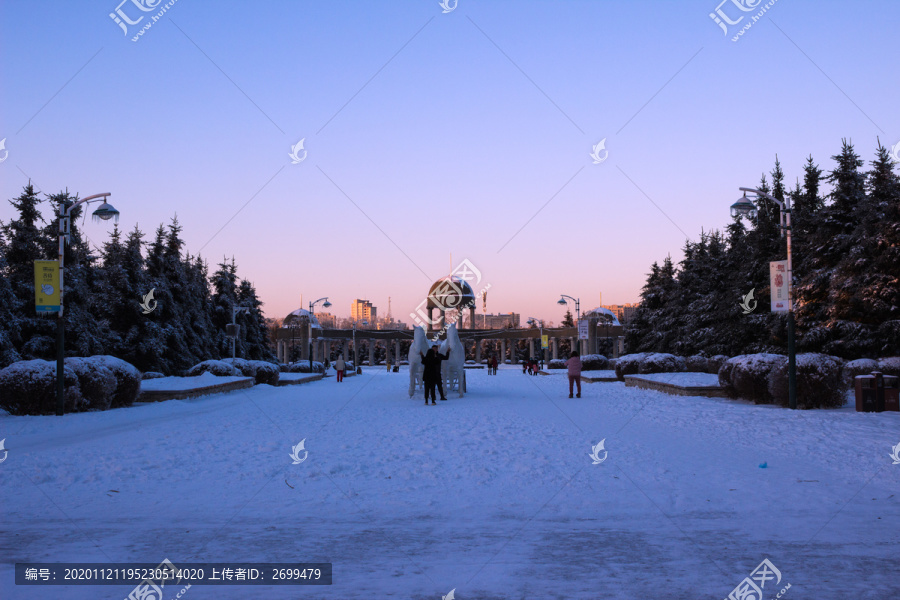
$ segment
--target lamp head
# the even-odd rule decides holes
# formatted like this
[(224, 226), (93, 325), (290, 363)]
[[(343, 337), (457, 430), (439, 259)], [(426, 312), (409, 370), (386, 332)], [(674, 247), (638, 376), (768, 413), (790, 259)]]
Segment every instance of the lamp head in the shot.
[(106, 221), (114, 217), (117, 223), (120, 212), (104, 200), (104, 202), (92, 213), (95, 221), (98, 219)]
[(567, 303), (567, 301), (563, 298), (561, 297), (559, 301), (557, 303), (560, 305), (566, 305)]
[(333, 305), (328, 301), (327, 297), (324, 303), (323, 302), (323, 306), (324, 308), (328, 308)]
[(756, 205), (746, 196), (746, 191), (738, 201), (731, 205), (730, 210), (733, 217), (749, 216), (749, 217), (754, 218), (757, 216), (758, 212)]

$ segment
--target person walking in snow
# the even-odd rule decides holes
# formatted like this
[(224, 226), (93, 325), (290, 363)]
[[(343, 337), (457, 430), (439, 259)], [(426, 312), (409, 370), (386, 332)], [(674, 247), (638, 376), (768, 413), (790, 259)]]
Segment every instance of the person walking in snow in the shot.
[(342, 356), (339, 356), (334, 365), (336, 370), (337, 378), (336, 376), (337, 382), (342, 382), (346, 366), (345, 362)]
[(420, 353), (424, 367), (423, 380), (425, 391), (425, 404), (428, 405), (429, 391), (432, 401), (432, 405), (436, 405), (435, 386), (439, 391), (441, 396), (441, 400), (446, 400), (442, 386), (441, 361), (445, 360), (449, 357), (450, 349), (448, 348), (447, 353), (443, 355), (438, 352), (438, 345), (434, 343), (427, 354)]
[(580, 358), (578, 352), (572, 352), (571, 357), (566, 361), (569, 387), (569, 398), (573, 398), (573, 384), (577, 383), (577, 397), (581, 398), (581, 379), (582, 363)]

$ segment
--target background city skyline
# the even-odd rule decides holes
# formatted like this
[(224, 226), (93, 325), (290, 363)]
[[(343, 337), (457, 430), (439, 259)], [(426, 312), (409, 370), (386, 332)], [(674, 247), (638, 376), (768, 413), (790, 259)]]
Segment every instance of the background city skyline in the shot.
[[(809, 154), (827, 172), (843, 138), (850, 138), (868, 164), (879, 138), (886, 147), (900, 142), (894, 53), (882, 42), (893, 38), (900, 5), (777, 2), (735, 43), (709, 18), (718, 2), (636, 3), (466, 2), (444, 15), (435, 1), (368, 4), (310, 2), (276, 4), (266, 10), (228, 1), (208, 6), (179, 0), (135, 43), (130, 38), (145, 23), (129, 26), (127, 36), (109, 16), (118, 6), (133, 19), (155, 15), (115, 1), (52, 5), (5, 2), (0, 9), (0, 47), (3, 51), (0, 132), (8, 154), (0, 166), (0, 220), (15, 214), (9, 203), (31, 179), (41, 192), (111, 193), (125, 232), (138, 224), (147, 237), (177, 214), (188, 251), (215, 264), (234, 255), (240, 276), (254, 282), (268, 318), (279, 318), (326, 295), (336, 316), (347, 316), (354, 298), (369, 298), (383, 316), (390, 295), (394, 319), (406, 322), (433, 283), (464, 258), (472, 262), (489, 285), (488, 313), (514, 313), (560, 323), (567, 308), (556, 303), (561, 293), (581, 298), (581, 307), (636, 302), (651, 263), (670, 255), (678, 262), (685, 239), (730, 223), (728, 207), (780, 159), (791, 188)], [(97, 248), (107, 240), (112, 225), (86, 221), (82, 229)], [(589, 153), (603, 139), (605, 161), (595, 165)], [(733, 19), (743, 14), (721, 4)]]

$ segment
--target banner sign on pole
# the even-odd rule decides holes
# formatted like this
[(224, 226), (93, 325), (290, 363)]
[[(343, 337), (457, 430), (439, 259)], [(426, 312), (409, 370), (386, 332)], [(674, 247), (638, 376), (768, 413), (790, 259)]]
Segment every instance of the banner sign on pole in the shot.
[(788, 282), (787, 271), (787, 260), (783, 261), (774, 261), (770, 262), (770, 279), (771, 301), (771, 312), (787, 312), (789, 309)]
[(583, 340), (589, 339), (589, 322), (586, 318), (578, 322), (578, 339)]
[(546, 334), (542, 335), (541, 336), (541, 349), (545, 349), (549, 347), (549, 336)]
[(54, 260), (34, 260), (35, 284), (35, 304), (37, 313), (56, 312), (60, 312), (60, 291), (59, 286), (60, 274), (58, 261)]

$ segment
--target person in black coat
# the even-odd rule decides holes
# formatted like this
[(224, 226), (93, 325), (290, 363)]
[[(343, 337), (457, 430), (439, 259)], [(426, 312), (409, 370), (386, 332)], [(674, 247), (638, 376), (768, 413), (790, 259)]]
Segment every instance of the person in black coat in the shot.
[(448, 347), (447, 353), (443, 355), (438, 352), (438, 345), (434, 344), (427, 354), (421, 354), (424, 368), (423, 376), (423, 380), (425, 391), (425, 404), (428, 405), (429, 391), (432, 401), (432, 406), (436, 404), (435, 387), (436, 385), (441, 396), (441, 400), (446, 400), (442, 386), (441, 361), (446, 360), (449, 356), (450, 351)]

